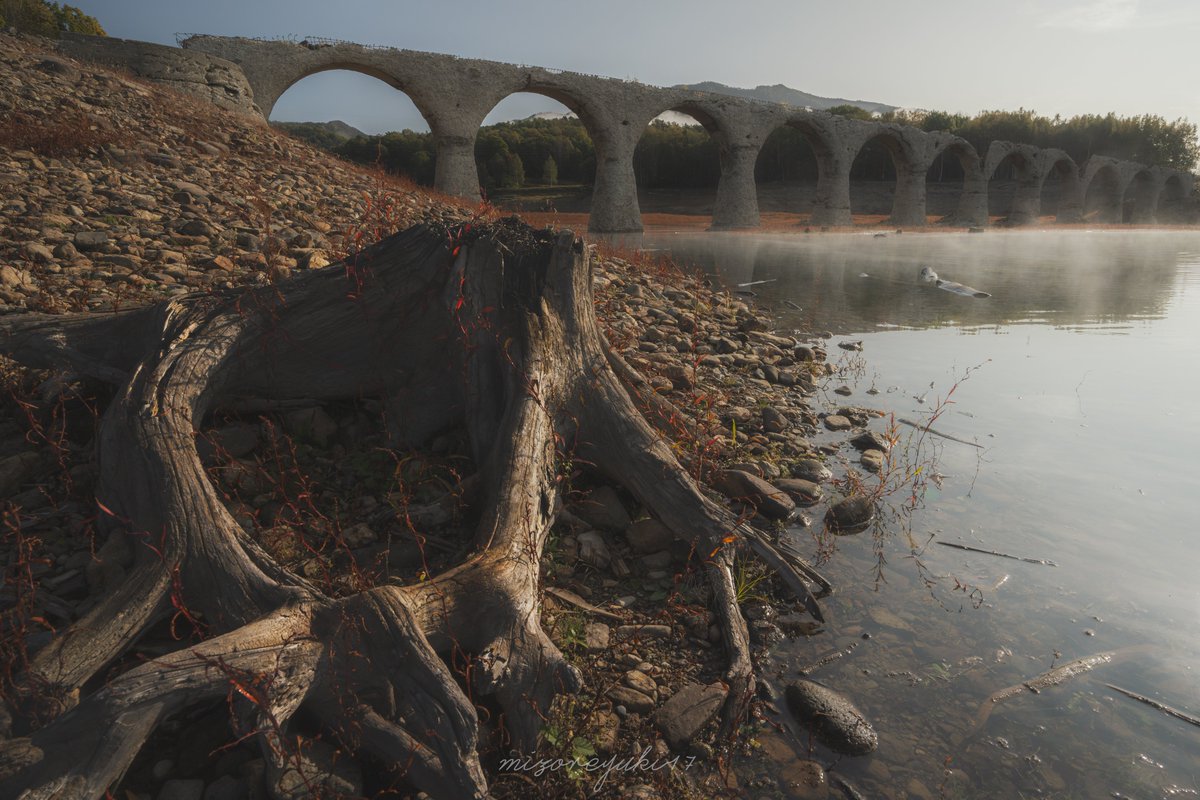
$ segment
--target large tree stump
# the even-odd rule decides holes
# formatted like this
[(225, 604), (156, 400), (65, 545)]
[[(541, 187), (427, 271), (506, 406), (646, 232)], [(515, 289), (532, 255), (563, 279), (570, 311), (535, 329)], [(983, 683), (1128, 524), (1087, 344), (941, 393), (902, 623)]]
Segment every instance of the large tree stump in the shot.
[[(258, 736), (279, 792), (291, 763), (289, 721), (302, 706), (350, 751), (366, 753), (395, 766), (410, 784), (437, 797), (485, 797), (488, 791), (476, 751), (479, 724), (472, 699), (490, 695), (503, 712), (502, 724), (516, 749), (532, 752), (554, 696), (579, 689), (579, 676), (543, 631), (539, 616), (539, 560), (558, 507), (560, 442), (577, 441), (593, 464), (630, 490), (662, 522), (705, 552), (729, 656), (727, 725), (740, 719), (754, 687), (745, 624), (737, 608), (730, 568), (730, 548), (747, 542), (811, 602), (801, 565), (776, 551), (765, 537), (707, 498), (629, 394), (641, 378), (610, 350), (594, 319), (589, 250), (569, 232), (555, 236), (506, 222), (486, 229), (443, 231), (422, 227), (398, 234), (338, 265), (274, 286), (187, 297), (123, 313), (72, 317), (26, 316), (0, 319), (0, 349), (25, 364), (90, 376), (119, 388), (100, 424), (98, 503), (105, 526), (141, 542), (133, 572), (118, 590), (38, 653), (22, 683), (26, 725), (20, 737), (0, 742), (0, 797), (99, 798), (120, 779), (149, 734), (168, 715), (198, 703), (227, 700)], [(458, 565), (418, 585), (385, 585), (338, 599), (283, 568), (236, 524), (204, 471), (195, 444), (196, 431), (211, 411), (249, 400), (278, 402), (376, 396), (387, 402), (396, 440), (416, 444), (452, 424), (466, 425), (477, 470), (478, 514), (471, 554)], [(121, 657), (147, 628), (179, 607), (202, 617), (211, 638), (126, 671), (96, 691), (90, 680)], [(452, 654), (469, 658), (469, 686), (448, 664)]]

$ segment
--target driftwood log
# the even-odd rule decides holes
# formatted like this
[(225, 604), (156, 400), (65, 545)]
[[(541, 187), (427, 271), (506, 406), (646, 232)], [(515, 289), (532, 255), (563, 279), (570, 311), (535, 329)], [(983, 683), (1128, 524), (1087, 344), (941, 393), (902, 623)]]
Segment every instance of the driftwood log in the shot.
[[(539, 617), (539, 561), (560, 504), (560, 462), (564, 442), (631, 493), (657, 518), (703, 553), (728, 656), (727, 731), (743, 717), (754, 686), (746, 626), (735, 601), (732, 548), (750, 545), (815, 609), (802, 564), (703, 492), (651, 421), (667, 414), (662, 397), (637, 396), (641, 379), (607, 344), (594, 317), (591, 252), (572, 234), (538, 233), (512, 222), (472, 230), (419, 227), (393, 236), (338, 265), (275, 285), (185, 297), (118, 313), (66, 316), (25, 315), (0, 319), (0, 351), (27, 365), (105, 381), (118, 390), (99, 423), (97, 503), (105, 526), (142, 542), (134, 568), (120, 588), (38, 652), (24, 677), (14, 736), (0, 742), (0, 798), (100, 798), (119, 781), (150, 734), (167, 716), (198, 704), (228, 702), (245, 730), (257, 734), (268, 766), (268, 788), (277, 796), (317, 795), (326, 776), (306, 773), (288, 726), (301, 708), (348, 752), (370, 755), (434, 797), (486, 797), (488, 790), (477, 752), (481, 697), (503, 711), (499, 722), (517, 751), (533, 752), (554, 696), (579, 689), (580, 677), (544, 632)], [(480, 486), (472, 551), (460, 564), (419, 584), (382, 586), (336, 598), (279, 565), (232, 518), (201, 464), (195, 434), (212, 411), (244, 403), (382, 397), (396, 441), (417, 444), (452, 425), (466, 426)], [(206, 623), (210, 638), (98, 681), (152, 624), (185, 607)]]

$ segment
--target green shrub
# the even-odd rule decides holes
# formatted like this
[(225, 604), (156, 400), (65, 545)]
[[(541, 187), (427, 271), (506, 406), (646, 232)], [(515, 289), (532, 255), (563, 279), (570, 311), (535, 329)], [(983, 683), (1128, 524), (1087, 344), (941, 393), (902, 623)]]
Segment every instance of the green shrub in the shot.
[(83, 13), (80, 9), (69, 5), (50, 2), (43, 0), (0, 0), (0, 27), (12, 26), (22, 32), (55, 39), (61, 31), (67, 31), (95, 35), (106, 35), (104, 30), (95, 18)]
[(49, 3), (53, 11), (58, 30), (91, 35), (106, 36), (106, 32), (95, 18), (84, 13), (78, 8), (65, 4)]

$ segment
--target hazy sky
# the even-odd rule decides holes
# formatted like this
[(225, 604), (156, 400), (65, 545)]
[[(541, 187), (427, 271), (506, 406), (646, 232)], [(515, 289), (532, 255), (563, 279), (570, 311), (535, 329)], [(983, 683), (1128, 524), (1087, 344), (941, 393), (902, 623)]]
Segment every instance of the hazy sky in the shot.
[[(572, 0), (289, 0), (70, 0), (99, 19), (110, 35), (173, 44), (176, 31), (251, 36), (309, 35), (579, 71), (664, 85), (710, 80), (743, 87), (779, 83), (819, 95), (973, 114), (984, 109), (1033, 109), (1046, 115), (1116, 112), (1123, 115), (1151, 114), (1200, 121), (1200, 0), (839, 0), (614, 0), (579, 2)], [(271, 118), (294, 120), (341, 119), (368, 132), (427, 127), (404, 94), (356, 73), (328, 72), (305, 78), (283, 95)], [(552, 101), (520, 95), (505, 101), (489, 119), (518, 117), (557, 106)]]

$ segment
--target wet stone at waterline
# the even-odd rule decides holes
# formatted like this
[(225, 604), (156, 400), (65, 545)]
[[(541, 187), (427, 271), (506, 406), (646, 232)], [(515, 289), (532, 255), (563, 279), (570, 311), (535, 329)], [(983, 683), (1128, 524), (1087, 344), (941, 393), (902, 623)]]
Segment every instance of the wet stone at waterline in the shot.
[(762, 515), (770, 519), (785, 520), (795, 512), (795, 503), (787, 494), (764, 480), (748, 473), (737, 470), (724, 470), (713, 479), (711, 486), (731, 499), (740, 500), (754, 506)]
[(774, 485), (789, 495), (798, 505), (809, 506), (819, 502), (824, 497), (824, 492), (818, 484), (812, 481), (798, 478), (776, 480)]
[(850, 439), (850, 444), (858, 450), (863, 451), (877, 450), (887, 452), (890, 448), (890, 441), (883, 435), (874, 431), (866, 431)]
[(832, 414), (825, 417), (823, 421), (826, 428), (832, 431), (843, 431), (851, 429), (854, 423), (848, 418), (844, 416), (836, 414)]
[(818, 483), (831, 479), (834, 474), (820, 460), (812, 458), (805, 458), (797, 461), (791, 465), (791, 473), (794, 478), (806, 480)]
[(871, 449), (863, 452), (860, 458), (860, 462), (865, 469), (873, 473), (877, 473), (881, 471), (883, 467), (885, 458), (885, 453), (881, 450)]
[(849, 700), (832, 690), (808, 680), (799, 680), (787, 687), (785, 694), (788, 708), (800, 723), (810, 730), (820, 742), (834, 751), (849, 755), (862, 755), (875, 750), (878, 745), (878, 735), (862, 713)]
[(852, 533), (860, 531), (875, 517), (875, 505), (872, 499), (865, 495), (853, 495), (839, 501), (830, 507), (825, 518), (828, 525), (838, 533)]

